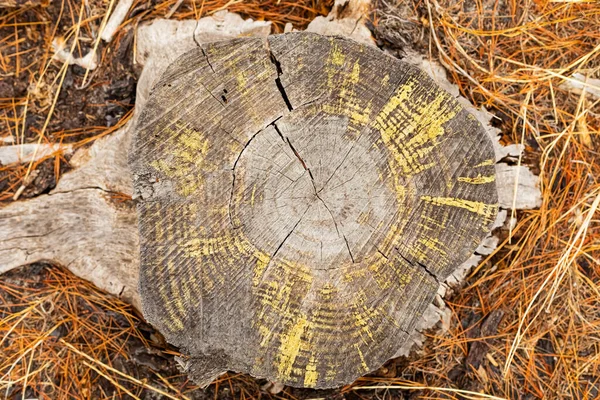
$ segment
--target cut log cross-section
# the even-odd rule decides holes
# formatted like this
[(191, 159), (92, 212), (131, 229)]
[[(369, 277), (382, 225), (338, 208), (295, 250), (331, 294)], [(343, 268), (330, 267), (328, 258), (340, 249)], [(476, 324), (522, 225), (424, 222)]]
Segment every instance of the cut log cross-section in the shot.
[(140, 289), (145, 317), (188, 356), (188, 373), (201, 385), (229, 369), (291, 385), (321, 388), (341, 386), (379, 367), (394, 355), (435, 295), (439, 285), (455, 267), (467, 259), (489, 231), (497, 211), (493, 145), (481, 126), (452, 96), (438, 87), (425, 73), (374, 48), (345, 39), (305, 33), (292, 33), (261, 39), (245, 38), (205, 45), (183, 55), (170, 66), (153, 89), (139, 119), (130, 158), (139, 218), (141, 254)]

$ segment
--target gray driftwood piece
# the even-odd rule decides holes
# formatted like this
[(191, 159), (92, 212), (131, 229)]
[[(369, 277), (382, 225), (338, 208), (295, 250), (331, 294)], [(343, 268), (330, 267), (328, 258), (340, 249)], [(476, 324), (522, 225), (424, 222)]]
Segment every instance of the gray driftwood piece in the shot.
[(260, 39), (238, 39), (193, 49), (175, 61), (156, 84), (137, 123), (130, 159), (137, 205), (141, 248), (140, 287), (144, 316), (188, 356), (189, 374), (202, 386), (229, 369), (295, 386), (324, 388), (341, 386), (381, 366), (400, 349), (447, 276), (470, 256), (490, 230), (498, 209), (494, 147), (478, 120), (418, 68), (395, 59), (374, 48), (346, 39), (306, 33), (293, 33)]

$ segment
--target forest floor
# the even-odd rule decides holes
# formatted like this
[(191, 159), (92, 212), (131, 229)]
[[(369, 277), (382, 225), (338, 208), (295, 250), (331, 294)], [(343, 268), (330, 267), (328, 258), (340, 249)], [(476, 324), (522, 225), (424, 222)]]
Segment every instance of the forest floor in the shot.
[[(392, 360), (375, 373), (341, 389), (325, 391), (285, 388), (278, 394), (270, 394), (263, 381), (230, 372), (203, 390), (199, 389), (178, 370), (174, 356), (179, 355), (130, 305), (102, 292), (58, 266), (38, 264), (23, 267), (0, 276), (0, 390), (7, 399), (114, 399), (295, 398), (592, 399), (600, 397), (600, 257), (600, 94), (600, 41), (600, 4), (596, 1), (558, 0), (396, 0), (376, 0), (369, 24), (380, 47), (402, 59), (406, 47), (416, 48), (443, 64), (464, 97), (494, 113), (505, 143), (522, 143), (526, 150), (521, 162), (539, 174), (543, 199), (540, 209), (513, 213), (516, 223), (512, 231), (500, 231), (501, 246), (475, 269), (460, 292), (446, 300), (453, 314), (446, 333), (431, 331), (423, 349), (410, 357)], [(113, 1), (52, 0), (49, 4), (0, 10), (0, 144), (46, 143), (84, 146), (122, 126), (132, 114), (138, 70), (132, 60), (135, 27), (141, 22), (170, 14), (177, 0), (135, 1), (124, 23), (108, 46), (97, 39), (99, 27)], [(281, 32), (288, 21), (300, 30), (317, 15), (326, 15), (333, 1), (259, 0), (255, 1), (185, 0), (171, 15), (173, 19), (198, 18), (224, 8), (250, 18), (273, 21), (273, 32)], [(0, 205), (50, 192), (69, 167), (69, 154), (58, 151), (37, 162), (0, 166)], [(85, 69), (52, 60), (53, 46), (78, 35), (77, 55), (86, 54), (97, 45), (99, 67), (88, 74)]]

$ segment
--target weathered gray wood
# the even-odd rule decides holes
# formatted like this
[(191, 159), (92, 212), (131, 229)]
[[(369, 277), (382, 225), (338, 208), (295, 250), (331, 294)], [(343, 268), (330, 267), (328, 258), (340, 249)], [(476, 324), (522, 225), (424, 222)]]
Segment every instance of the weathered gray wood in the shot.
[(65, 174), (52, 192), (26, 201), (15, 202), (0, 209), (0, 273), (28, 263), (46, 261), (63, 265), (77, 275), (90, 281), (102, 289), (119, 296), (136, 307), (140, 307), (137, 285), (139, 266), (137, 220), (135, 209), (131, 201), (123, 201), (132, 191), (132, 184), (126, 161), (130, 138), (126, 128), (108, 137), (98, 139), (90, 149), (82, 149), (70, 160), (75, 171)]
[(380, 366), (398, 350), (449, 273), (469, 257), (488, 232), (497, 212), (493, 146), (479, 123), (453, 97), (436, 86), (426, 74), (371, 47), (344, 39), (296, 32), (262, 39), (238, 39), (191, 50), (172, 64), (154, 88), (139, 119), (130, 158), (138, 207), (141, 250), (140, 288), (144, 315), (189, 356), (189, 372), (199, 384), (206, 384), (228, 368), (292, 385), (323, 388), (342, 385)]

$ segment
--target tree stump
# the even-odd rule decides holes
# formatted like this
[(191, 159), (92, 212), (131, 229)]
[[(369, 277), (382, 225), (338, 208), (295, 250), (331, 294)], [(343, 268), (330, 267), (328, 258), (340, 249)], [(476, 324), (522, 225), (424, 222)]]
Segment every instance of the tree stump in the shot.
[(497, 212), (493, 145), (480, 124), (452, 96), (438, 87), (425, 73), (382, 52), (346, 39), (294, 32), (262, 39), (245, 38), (212, 44), (189, 51), (171, 65), (153, 89), (139, 119), (130, 158), (139, 220), (141, 254), (140, 289), (144, 316), (188, 356), (188, 373), (202, 386), (229, 369), (295, 386), (325, 388), (341, 386), (381, 366), (398, 350), (448, 274), (469, 257), (488, 232)]

